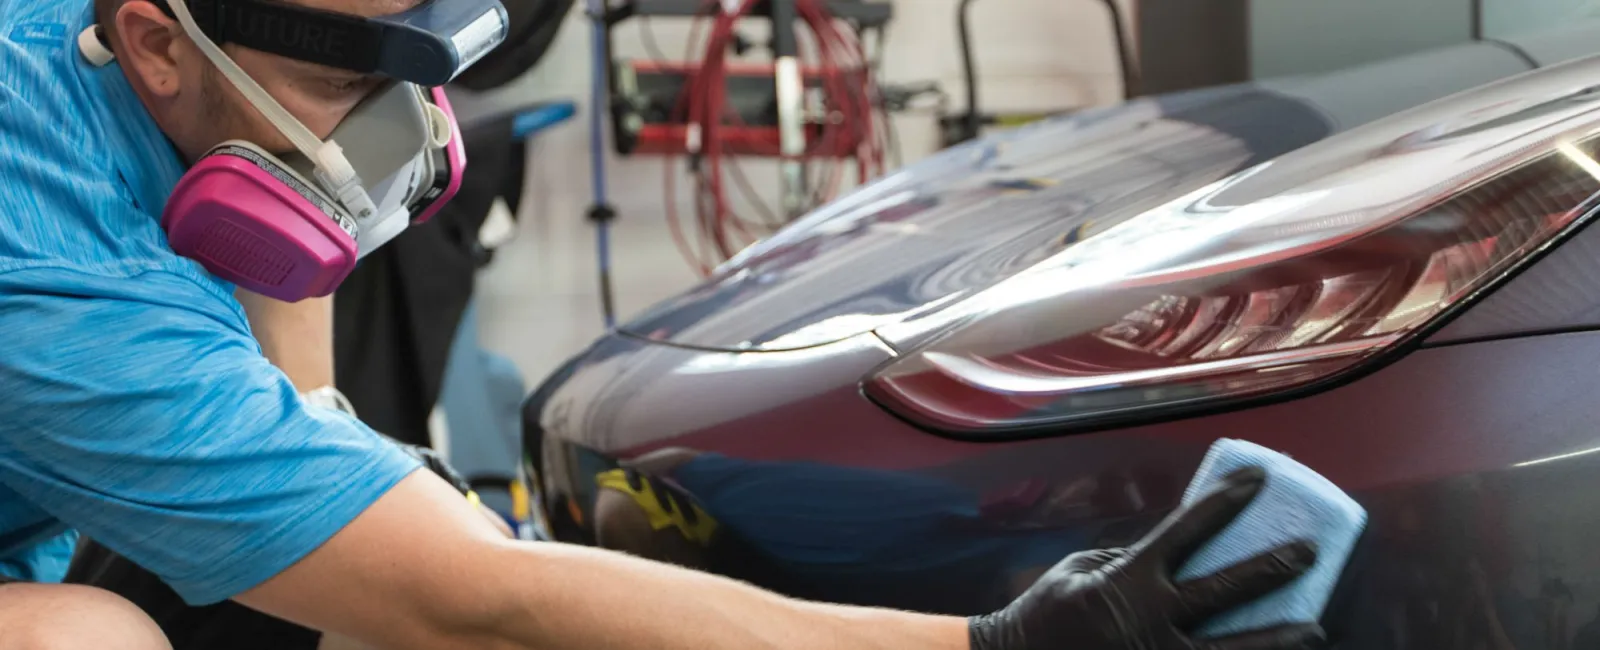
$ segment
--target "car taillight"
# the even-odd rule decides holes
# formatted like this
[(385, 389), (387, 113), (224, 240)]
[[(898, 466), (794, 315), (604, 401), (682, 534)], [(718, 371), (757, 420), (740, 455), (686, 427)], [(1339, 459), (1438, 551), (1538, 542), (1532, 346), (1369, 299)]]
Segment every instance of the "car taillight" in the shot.
[(1270, 394), (1336, 377), (1397, 347), (1500, 278), (1590, 214), (1600, 188), (1600, 101), (1584, 85), (1600, 74), (1600, 61), (1586, 60), (1458, 95), (1303, 149), (1164, 206), (1109, 225), (1035, 268), (1008, 279), (935, 317), (878, 330), (903, 355), (866, 380), (866, 394), (895, 412), (923, 426), (955, 433), (1033, 432), (1110, 423)]

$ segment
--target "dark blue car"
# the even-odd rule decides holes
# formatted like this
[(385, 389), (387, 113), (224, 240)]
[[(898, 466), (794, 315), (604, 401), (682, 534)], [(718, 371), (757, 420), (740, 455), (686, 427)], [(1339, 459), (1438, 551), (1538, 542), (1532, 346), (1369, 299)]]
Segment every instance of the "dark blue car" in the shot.
[(738, 255), (706, 282), (616, 329), (551, 376), (526, 404), (527, 463), (541, 517), (552, 535), (709, 569), (803, 597), (962, 614), (998, 608), (1065, 553), (1135, 540), (1172, 507), (1212, 441), (1238, 437), (1286, 452), (1344, 487), (1370, 511), (1371, 523), (1327, 614), (1328, 630), (1345, 648), (1434, 650), (1583, 650), (1600, 638), (1600, 513), (1600, 230), (1588, 230), (1600, 201), (1600, 59), (1573, 59), (1594, 50), (1600, 32), (1568, 31), (1516, 41), (1484, 41), (1329, 74), (1160, 96), (1063, 117), (974, 141), (877, 180)]

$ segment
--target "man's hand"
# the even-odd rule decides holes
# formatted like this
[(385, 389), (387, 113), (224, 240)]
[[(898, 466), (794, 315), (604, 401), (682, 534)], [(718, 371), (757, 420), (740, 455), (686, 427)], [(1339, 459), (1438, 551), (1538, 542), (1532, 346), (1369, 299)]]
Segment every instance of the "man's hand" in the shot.
[(1189, 635), (1209, 618), (1264, 596), (1296, 579), (1315, 562), (1315, 548), (1308, 543), (1295, 543), (1246, 561), (1212, 576), (1179, 583), (1173, 576), (1192, 554), (1229, 524), (1255, 497), (1266, 479), (1260, 470), (1235, 471), (1218, 490), (1176, 513), (1132, 549), (1093, 551), (1075, 554), (1057, 565), (1005, 610), (970, 620), (971, 649), (978, 650), (1298, 650), (1319, 647), (1324, 638), (1317, 625), (1291, 625), (1219, 639), (1198, 639)]

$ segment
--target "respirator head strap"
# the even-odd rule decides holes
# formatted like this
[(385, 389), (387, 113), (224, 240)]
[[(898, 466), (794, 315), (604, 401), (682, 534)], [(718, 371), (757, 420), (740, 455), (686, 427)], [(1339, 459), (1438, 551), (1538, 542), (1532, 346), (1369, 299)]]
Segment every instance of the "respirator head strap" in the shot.
[(311, 8), (275, 0), (155, 0), (169, 15), (173, 15), (169, 2), (183, 2), (203, 32), (217, 44), (229, 43), (302, 61), (365, 74), (373, 74), (426, 86), (443, 86), (500, 44), (507, 34), (508, 18), (499, 0), (425, 0), (416, 7), (396, 15), (368, 18)]
[(378, 72), (379, 49), (383, 36), (383, 26), (354, 16), (278, 2), (247, 0), (204, 0), (190, 5), (198, 24), (219, 44), (230, 43), (302, 61), (365, 73)]

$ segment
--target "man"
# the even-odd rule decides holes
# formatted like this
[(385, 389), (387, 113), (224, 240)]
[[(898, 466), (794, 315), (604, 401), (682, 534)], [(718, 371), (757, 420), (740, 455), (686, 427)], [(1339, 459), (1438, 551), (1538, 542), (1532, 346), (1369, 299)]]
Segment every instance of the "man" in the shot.
[[(349, 416), (303, 398), (283, 372), (263, 356), (230, 283), (173, 250), (185, 244), (162, 227), (177, 187), (201, 167), (232, 173), (201, 158), (224, 141), (260, 167), (269, 153), (300, 152), (315, 163), (327, 215), (376, 215), (369, 192), (337, 146), (324, 143), (368, 97), (394, 89), (379, 76), (264, 52), (272, 43), (359, 58), (379, 50), (330, 41), (329, 25), (359, 25), (412, 8), (417, 0), (253, 0), (259, 49), (213, 43), (204, 29), (241, 28), (214, 0), (164, 7), (150, 1), (0, 0), (0, 233), (0, 441), (0, 555), (9, 574), (49, 582), (73, 528), (153, 572), (193, 605), (227, 601), (380, 648), (798, 648), (1272, 650), (1311, 646), (1321, 636), (1315, 625), (1281, 627), (1222, 640), (1196, 640), (1189, 633), (1210, 616), (1271, 591), (1302, 573), (1315, 553), (1307, 543), (1286, 546), (1212, 577), (1175, 584), (1174, 569), (1249, 503), (1265, 479), (1250, 471), (1169, 520), (1133, 549), (1073, 555), (1008, 608), (973, 620), (799, 602), (716, 577), (593, 549), (506, 541), (455, 489)], [(0, 647), (160, 648), (166, 644), (148, 623), (112, 597), (71, 587), (0, 586)], [(428, 50), (403, 48), (393, 75), (410, 74)], [(276, 269), (277, 259), (231, 258), (255, 272)], [(451, 11), (472, 0), (432, 0), (434, 10)], [(215, 191), (207, 199), (225, 203), (238, 197)]]
[[(230, 601), (203, 606), (189, 606), (159, 578), (91, 540), (81, 540), (65, 582), (98, 586), (130, 601), (154, 620), (175, 650), (208, 650), (219, 647), (234, 650), (338, 650), (353, 648), (348, 640), (327, 637), (318, 632), (249, 609)], [(326, 297), (287, 303), (240, 289), (236, 294), (261, 345), (264, 356), (282, 370), (298, 391), (309, 392), (335, 385), (333, 312)], [(455, 470), (428, 449), (406, 445), (406, 449), (423, 461), (425, 466), (466, 493), (469, 485)], [(507, 539), (515, 536), (504, 520), (485, 507), (483, 513)], [(358, 407), (365, 423), (366, 411)]]

